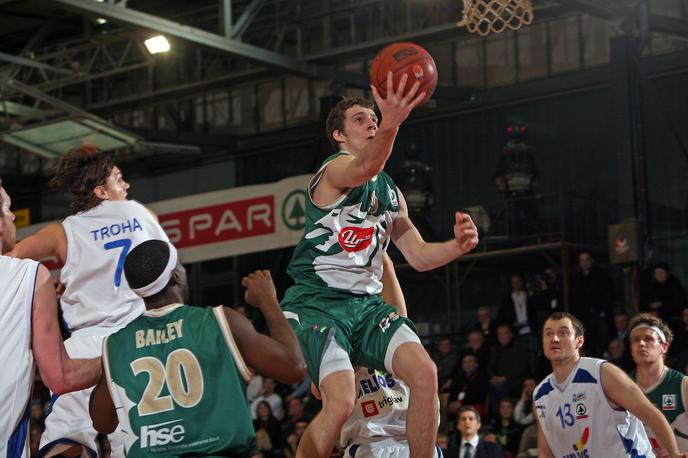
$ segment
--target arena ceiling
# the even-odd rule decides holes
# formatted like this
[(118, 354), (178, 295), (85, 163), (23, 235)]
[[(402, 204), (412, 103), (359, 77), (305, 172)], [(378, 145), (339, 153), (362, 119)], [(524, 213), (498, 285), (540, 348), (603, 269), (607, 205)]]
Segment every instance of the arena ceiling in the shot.
[[(108, 140), (120, 146), (149, 141), (151, 145), (167, 138), (153, 133), (129, 132), (106, 123), (118, 113), (158, 104), (168, 111), (178, 134), (193, 130), (175, 110), (164, 105), (211, 90), (287, 74), (343, 86), (365, 88), (368, 82), (364, 73), (347, 71), (341, 63), (369, 58), (385, 44), (403, 40), (428, 45), (456, 38), (468, 32), (456, 26), (461, 10), (460, 0), (169, 0), (0, 0), (0, 133), (5, 141), (0, 153), (0, 169), (17, 164), (14, 174), (19, 177), (36, 176), (36, 153), (47, 164), (54, 148), (32, 147), (29, 143), (65, 142), (63, 137), (43, 136), (43, 126), (69, 122), (52, 131), (82, 135), (86, 125), (98, 133), (110, 129)], [(536, 22), (580, 11), (611, 21), (634, 18), (631, 26), (641, 33), (651, 30), (688, 38), (687, 22), (643, 12), (645, 2), (634, 0), (534, 0)], [(172, 42), (174, 52), (162, 57), (149, 55), (142, 42), (153, 33), (164, 33)], [(439, 87), (437, 98), (448, 101), (465, 99), (471, 88)], [(7, 159), (8, 144), (33, 153)]]

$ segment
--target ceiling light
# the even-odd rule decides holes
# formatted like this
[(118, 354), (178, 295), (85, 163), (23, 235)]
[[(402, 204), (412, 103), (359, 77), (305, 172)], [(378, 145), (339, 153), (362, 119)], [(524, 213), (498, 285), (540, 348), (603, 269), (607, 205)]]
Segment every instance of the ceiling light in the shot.
[(102, 25), (108, 22), (107, 21), (105, 18), (98, 18), (97, 17), (96, 22), (98, 25)]
[(170, 45), (168, 41), (165, 36), (160, 35), (147, 39), (144, 43), (150, 54), (154, 54), (166, 52), (170, 50)]

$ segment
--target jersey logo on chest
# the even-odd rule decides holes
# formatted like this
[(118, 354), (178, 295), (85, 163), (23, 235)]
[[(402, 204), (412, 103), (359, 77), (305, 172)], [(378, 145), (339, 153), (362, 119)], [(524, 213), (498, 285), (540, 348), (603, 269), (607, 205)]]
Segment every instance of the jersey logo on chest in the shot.
[(348, 252), (358, 252), (366, 249), (371, 245), (373, 238), (374, 227), (362, 228), (351, 226), (343, 228), (338, 235), (338, 240), (341, 247)]

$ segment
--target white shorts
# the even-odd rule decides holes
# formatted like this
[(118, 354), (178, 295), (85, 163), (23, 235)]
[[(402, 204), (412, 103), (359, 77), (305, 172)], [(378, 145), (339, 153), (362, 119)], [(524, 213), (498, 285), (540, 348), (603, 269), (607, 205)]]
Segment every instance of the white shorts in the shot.
[[(37, 456), (40, 458), (58, 455), (63, 451), (75, 445), (82, 445), (81, 458), (96, 458), (98, 449), (96, 442), (97, 431), (93, 427), (89, 412), (89, 402), (92, 388), (83, 390), (61, 395), (53, 395), (45, 424), (45, 430), (41, 437), (39, 452)], [(68, 354), (71, 358), (91, 358), (101, 356), (104, 335), (74, 335), (65, 341), (65, 347)], [(111, 457), (124, 457), (123, 446), (123, 440), (117, 430), (112, 434), (108, 435), (112, 451)]]
[[(379, 441), (360, 443), (352, 443), (345, 448), (344, 458), (410, 458), (410, 450), (407, 441), (398, 441), (390, 438)], [(441, 450), (436, 444), (433, 458), (443, 458)]]

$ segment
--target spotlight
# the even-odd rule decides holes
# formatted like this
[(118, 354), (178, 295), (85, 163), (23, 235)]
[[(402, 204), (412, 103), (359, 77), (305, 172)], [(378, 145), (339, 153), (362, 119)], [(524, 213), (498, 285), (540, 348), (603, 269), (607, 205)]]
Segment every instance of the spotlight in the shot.
[(144, 41), (146, 47), (151, 54), (163, 53), (170, 50), (170, 45), (168, 41), (165, 36), (159, 35), (148, 39)]

